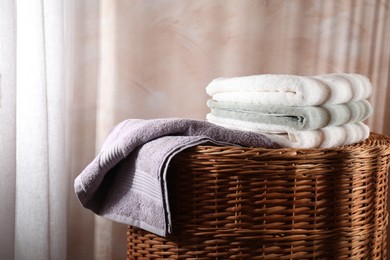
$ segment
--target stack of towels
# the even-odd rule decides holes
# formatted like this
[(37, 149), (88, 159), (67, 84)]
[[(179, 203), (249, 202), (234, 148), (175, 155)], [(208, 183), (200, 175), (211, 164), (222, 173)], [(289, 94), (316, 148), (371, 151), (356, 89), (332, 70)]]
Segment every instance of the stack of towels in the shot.
[(212, 81), (206, 88), (207, 93), (212, 97), (207, 104), (211, 111), (207, 116), (208, 121), (221, 126), (233, 129), (258, 132), (266, 135), (284, 147), (299, 148), (327, 148), (356, 143), (368, 138), (370, 131), (368, 126), (362, 122), (373, 114), (373, 110), (367, 99), (372, 94), (372, 86), (368, 78), (362, 75), (356, 74), (337, 73), (315, 76), (277, 75), (270, 74), (228, 78), (219, 78)]

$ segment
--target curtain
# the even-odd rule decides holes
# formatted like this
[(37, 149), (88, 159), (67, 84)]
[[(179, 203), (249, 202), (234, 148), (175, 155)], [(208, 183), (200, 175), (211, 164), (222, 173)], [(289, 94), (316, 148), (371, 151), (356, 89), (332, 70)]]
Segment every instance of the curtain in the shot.
[(124, 259), (126, 254), (126, 226), (103, 219), (82, 208), (74, 195), (73, 180), (95, 156), (110, 128), (125, 118), (182, 117), (204, 119), (207, 112), (205, 86), (216, 77), (249, 75), (266, 73), (310, 75), (337, 72), (352, 72), (364, 74), (371, 79), (374, 89), (371, 99), (375, 113), (367, 122), (373, 131), (390, 135), (390, 108), (386, 105), (390, 100), (389, 80), (390, 50), (390, 8), (386, 0), (302, 0), (291, 1), (275, 0), (238, 1), (234, 0), (197, 1), (87, 0), (82, 1), (4, 0), (0, 3), (0, 162), (2, 168), (0, 172), (0, 259)]
[(2, 210), (0, 210), (0, 231), (3, 235), (0, 238), (0, 258), (9, 259), (13, 259), (13, 248), (15, 237), (14, 229), (15, 223), (15, 209), (16, 157), (16, 90), (15, 86), (16, 84), (15, 66), (16, 62), (16, 37), (15, 30), (16, 22), (14, 16), (15, 6), (13, 1), (2, 1), (0, 4), (0, 69), (0, 164), (3, 168), (0, 172), (0, 206)]
[(64, 83), (64, 30), (62, 1), (21, 0), (15, 1), (4, 0), (0, 5), (0, 67), (1, 79), (0, 142), (1, 151), (0, 162), (2, 169), (0, 173), (0, 194), (1, 198), (0, 225), (0, 259), (66, 259), (67, 187), (70, 182), (66, 156), (67, 126), (66, 103), (67, 95)]

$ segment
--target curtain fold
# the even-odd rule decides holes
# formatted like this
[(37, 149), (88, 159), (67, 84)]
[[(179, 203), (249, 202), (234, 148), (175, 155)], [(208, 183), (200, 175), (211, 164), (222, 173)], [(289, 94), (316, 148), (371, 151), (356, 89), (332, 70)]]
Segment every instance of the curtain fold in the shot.
[(17, 77), (16, 86), (17, 93), (16, 112), (17, 127), (16, 132), (16, 155), (17, 161), (16, 176), (15, 259), (66, 259), (66, 218), (67, 186), (69, 182), (65, 151), (65, 109), (64, 61), (64, 53), (63, 10), (62, 1), (18, 0), (16, 6), (17, 27), (16, 72)]
[(64, 75), (65, 71), (64, 54), (65, 56), (64, 33), (64, 7), (62, 1), (44, 1), (44, 14), (43, 12), (45, 33), (45, 57), (46, 79), (46, 98), (48, 141), (48, 168), (49, 232), (50, 250), (49, 259), (66, 259), (67, 241), (66, 235), (67, 225), (67, 209), (68, 185), (72, 184), (69, 174), (67, 150), (67, 118), (67, 94)]
[(0, 1), (0, 96), (0, 163), (1, 167), (0, 174), (0, 235), (0, 259), (14, 259), (15, 221), (15, 209), (16, 157), (16, 90), (15, 86), (16, 82), (16, 33), (15, 4), (13, 0)]
[(17, 160), (16, 175), (16, 203), (15, 236), (15, 259), (26, 259), (30, 256), (36, 259), (49, 259), (49, 253), (49, 162), (48, 123), (46, 70), (45, 55), (45, 47), (43, 7), (43, 1), (30, 1), (17, 1), (16, 5), (17, 15), (17, 48), (16, 73), (17, 77), (16, 86), (17, 93), (16, 124), (16, 156)]
[(95, 243), (94, 237), (95, 231), (95, 218), (93, 214), (81, 206), (74, 193), (73, 181), (80, 172), (93, 158), (95, 154), (97, 123), (96, 117), (97, 105), (97, 98), (99, 55), (100, 44), (99, 39), (100, 10), (99, 5), (96, 0), (86, 0), (82, 1), (72, 0), (66, 2), (66, 18), (66, 38), (68, 55), (66, 64), (68, 72), (67, 80), (69, 80), (70, 92), (70, 105), (69, 109), (70, 115), (69, 154), (70, 161), (68, 166), (70, 167), (68, 174), (71, 180), (68, 190), (68, 205), (67, 256), (68, 259), (94, 259)]

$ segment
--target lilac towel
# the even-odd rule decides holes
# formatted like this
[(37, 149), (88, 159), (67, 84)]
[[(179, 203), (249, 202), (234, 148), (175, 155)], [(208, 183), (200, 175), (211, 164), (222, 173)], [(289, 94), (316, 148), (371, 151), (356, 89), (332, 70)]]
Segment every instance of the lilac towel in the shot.
[(261, 134), (234, 130), (221, 127), (205, 121), (185, 119), (162, 119), (146, 120), (130, 119), (120, 123), (110, 132), (104, 143), (101, 151), (76, 179), (74, 184), (76, 193), (83, 206), (103, 217), (126, 224), (135, 226), (162, 236), (172, 233), (171, 220), (168, 199), (166, 178), (167, 166), (174, 155), (185, 149), (202, 143), (209, 142), (220, 145), (232, 145), (276, 148), (280, 146)]

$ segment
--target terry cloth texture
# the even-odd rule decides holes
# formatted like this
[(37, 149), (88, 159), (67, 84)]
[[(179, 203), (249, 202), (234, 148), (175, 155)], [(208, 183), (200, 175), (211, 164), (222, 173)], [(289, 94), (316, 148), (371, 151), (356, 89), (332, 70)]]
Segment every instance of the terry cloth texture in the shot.
[(267, 131), (281, 131), (304, 130), (313, 130), (326, 127), (358, 122), (362, 121), (369, 117), (372, 113), (372, 108), (369, 102), (365, 100), (361, 101), (351, 102), (345, 104), (322, 106), (283, 106), (271, 105), (251, 104), (235, 102), (229, 102), (210, 100), (207, 103), (208, 107), (211, 108), (211, 114), (217, 117), (233, 119), (255, 123), (257, 124), (257, 129)]
[(206, 87), (206, 92), (215, 100), (248, 103), (255, 103), (265, 105), (304, 106), (314, 106), (335, 104), (339, 104), (367, 99), (371, 94), (372, 90), (372, 86), (369, 80), (364, 75), (354, 74), (338, 73), (336, 74), (329, 74), (314, 76), (280, 75), (269, 74), (226, 78), (218, 78), (214, 80)]
[(172, 231), (166, 179), (167, 168), (172, 157), (183, 150), (196, 145), (208, 142), (221, 145), (251, 146), (269, 148), (276, 148), (281, 147), (264, 135), (253, 132), (240, 131), (224, 128), (205, 121), (169, 118), (149, 120), (132, 119), (126, 120), (117, 125), (109, 134), (104, 143), (101, 151), (76, 179), (74, 184), (76, 193), (82, 205), (97, 214), (112, 220), (142, 228), (161, 236), (165, 236)]

